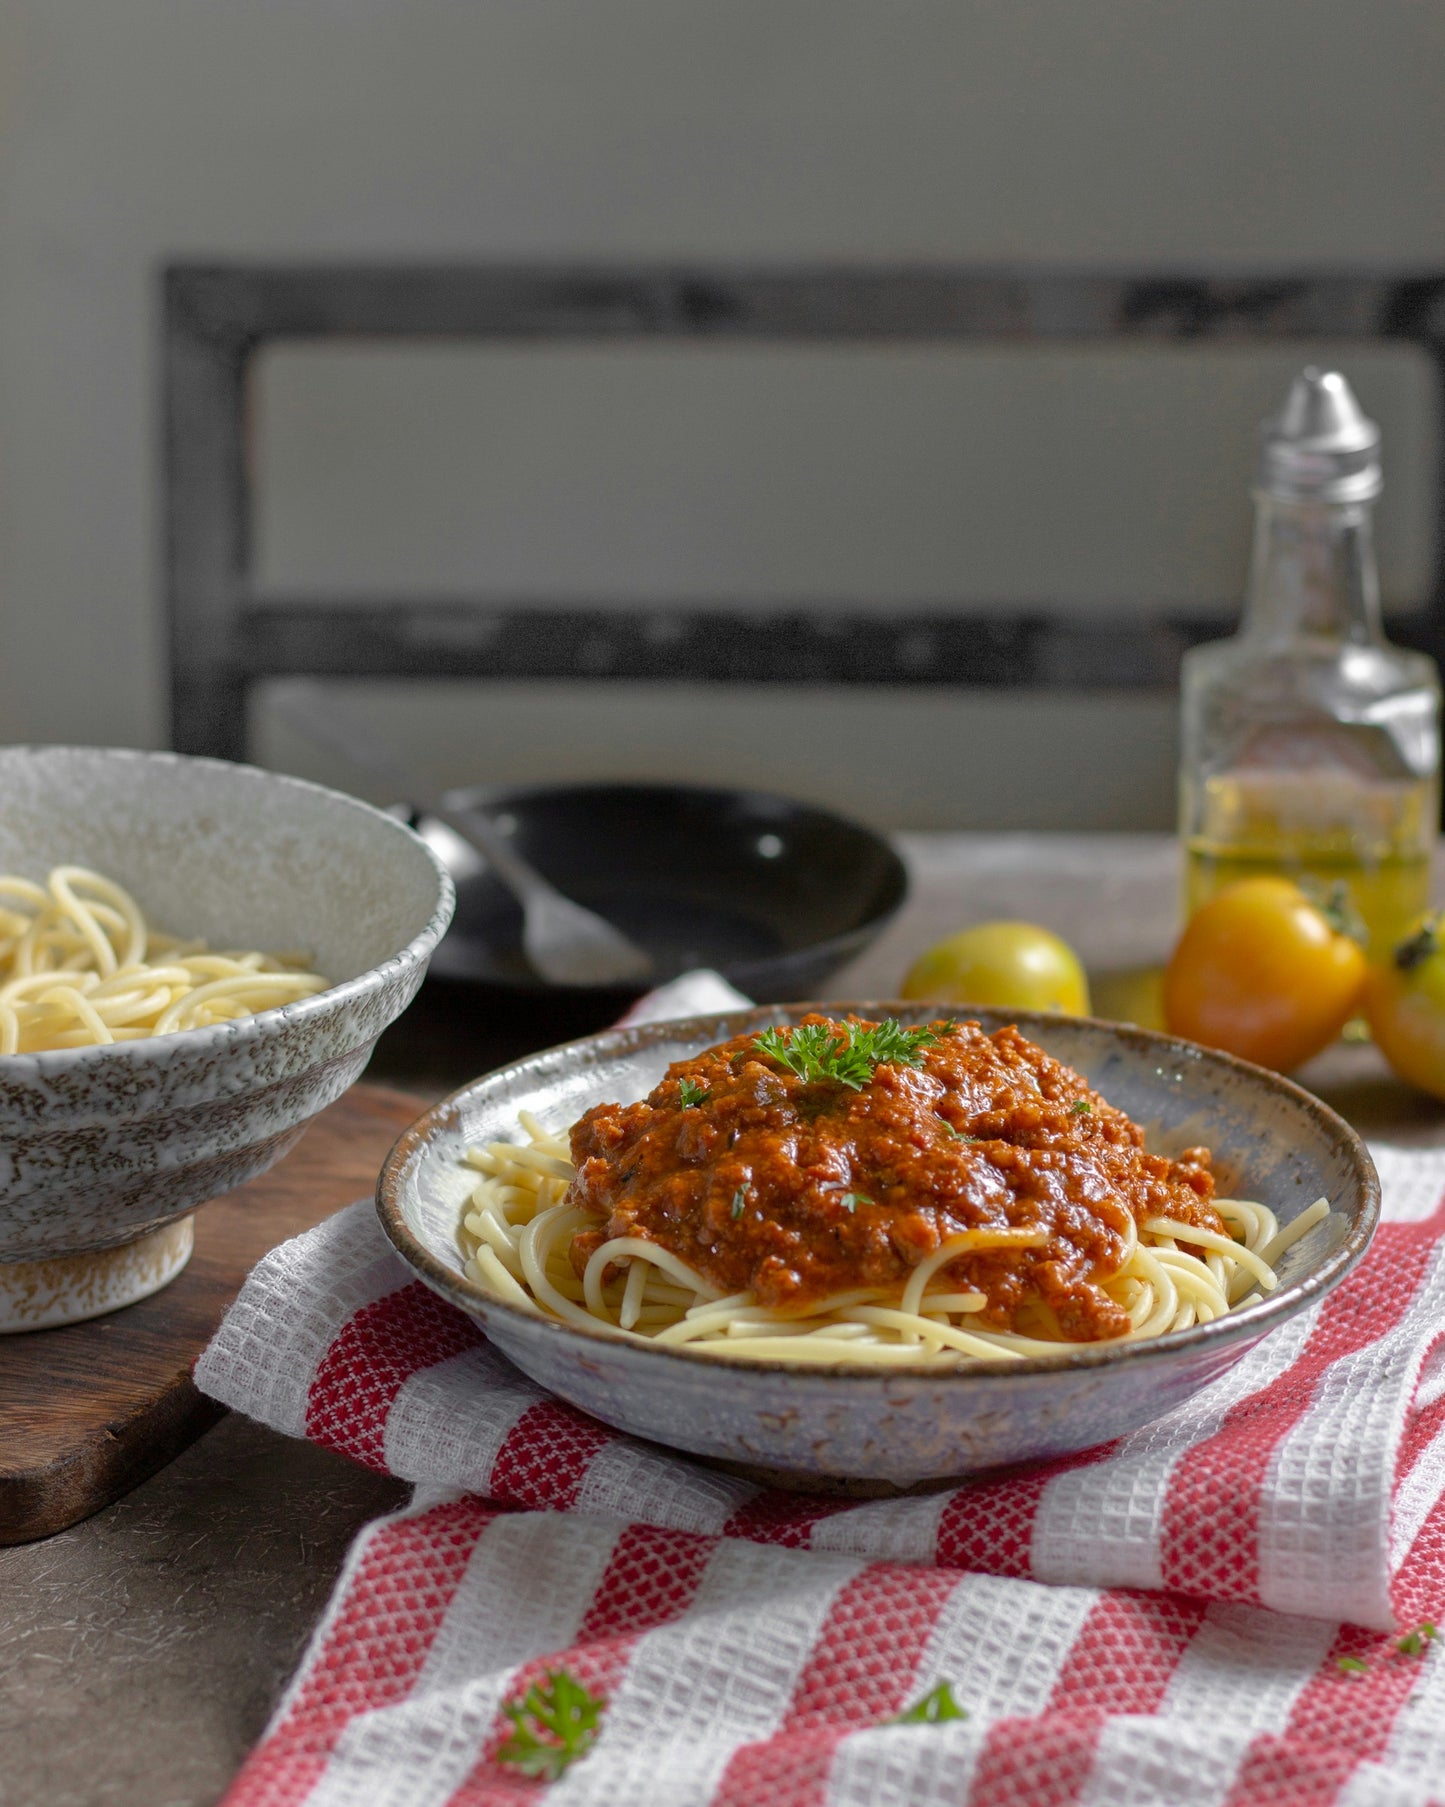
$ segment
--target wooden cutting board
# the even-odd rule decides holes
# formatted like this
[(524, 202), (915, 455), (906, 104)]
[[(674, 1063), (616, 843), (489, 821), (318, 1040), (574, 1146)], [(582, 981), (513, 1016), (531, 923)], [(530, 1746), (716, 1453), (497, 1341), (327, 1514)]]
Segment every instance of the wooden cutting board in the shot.
[(374, 1188), (377, 1169), (397, 1135), (425, 1109), (425, 1101), (400, 1092), (360, 1084), (318, 1116), (295, 1149), (269, 1172), (201, 1208), (196, 1217), (195, 1251), (185, 1271), (159, 1293), (108, 1316), (66, 1327), (0, 1336), (0, 1545), (32, 1541), (65, 1528), (120, 1497), (170, 1460), (221, 1416), (225, 1409), (198, 1393), (189, 1372), (251, 1268), (264, 1252)]

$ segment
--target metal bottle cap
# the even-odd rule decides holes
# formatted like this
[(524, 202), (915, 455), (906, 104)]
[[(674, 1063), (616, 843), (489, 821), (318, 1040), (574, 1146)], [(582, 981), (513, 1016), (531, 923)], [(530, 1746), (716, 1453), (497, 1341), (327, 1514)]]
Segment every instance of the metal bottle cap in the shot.
[(1263, 422), (1259, 490), (1285, 501), (1357, 502), (1373, 499), (1382, 488), (1379, 427), (1364, 414), (1343, 374), (1310, 366), (1297, 378), (1279, 415)]

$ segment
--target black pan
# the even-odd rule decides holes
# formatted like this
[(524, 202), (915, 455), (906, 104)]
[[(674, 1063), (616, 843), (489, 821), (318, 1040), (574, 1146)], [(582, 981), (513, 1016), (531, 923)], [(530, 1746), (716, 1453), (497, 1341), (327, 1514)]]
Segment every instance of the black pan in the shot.
[[(823, 809), (767, 793), (675, 785), (575, 783), (452, 792), (448, 802), (481, 805), (503, 826), (525, 857), (566, 894), (613, 922), (654, 957), (657, 984), (695, 966), (713, 967), (756, 1002), (790, 1001), (820, 995), (826, 977), (865, 947), (903, 902), (908, 882), (901, 860), (885, 839), (853, 821)], [(480, 859), (439, 824), (424, 817), (418, 826), (452, 868), (458, 891), (457, 916), (431, 962), (434, 978), (501, 999), (577, 1005), (588, 1020), (611, 1022), (638, 993), (638, 987), (553, 987), (532, 972), (521, 947), (521, 909)]]

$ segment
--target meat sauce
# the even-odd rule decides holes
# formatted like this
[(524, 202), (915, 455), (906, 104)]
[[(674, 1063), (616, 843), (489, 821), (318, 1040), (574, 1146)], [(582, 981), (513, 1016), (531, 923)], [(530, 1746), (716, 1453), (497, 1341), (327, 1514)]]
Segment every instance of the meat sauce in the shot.
[(577, 1173), (570, 1200), (599, 1220), (572, 1240), (578, 1273), (606, 1238), (640, 1236), (675, 1254), (725, 1295), (750, 1290), (763, 1306), (800, 1311), (851, 1287), (901, 1289), (912, 1269), (952, 1234), (985, 1226), (1043, 1231), (1042, 1246), (963, 1254), (934, 1276), (987, 1294), (981, 1325), (1081, 1341), (1121, 1335), (1127, 1315), (1098, 1285), (1122, 1266), (1128, 1217), (1168, 1216), (1222, 1234), (1206, 1147), (1186, 1150), (1176, 1161), (1148, 1153), (1139, 1127), (1011, 1025), (989, 1034), (970, 1022), (931, 1025), (936, 1040), (912, 1054), (916, 1064), (878, 1064), (856, 1092), (833, 1079), (803, 1079), (745, 1035), (673, 1065), (643, 1103), (595, 1106), (574, 1126), (570, 1140)]

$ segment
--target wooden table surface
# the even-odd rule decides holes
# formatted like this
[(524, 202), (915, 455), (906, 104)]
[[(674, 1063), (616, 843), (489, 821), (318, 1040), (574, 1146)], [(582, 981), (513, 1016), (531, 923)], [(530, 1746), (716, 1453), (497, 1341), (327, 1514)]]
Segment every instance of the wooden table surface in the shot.
[[(330, 1453), (277, 1436), (232, 1414), (126, 1499), (52, 1539), (0, 1551), (0, 1803), (54, 1807), (206, 1807), (218, 1797), (258, 1736), (324, 1604), (351, 1536), (366, 1520), (402, 1501), (406, 1491)], [(1175, 930), (1179, 874), (1174, 843), (1158, 836), (912, 835), (899, 838), (914, 879), (911, 900), (883, 938), (829, 988), (837, 998), (887, 998), (918, 951), (965, 923), (1001, 916), (1039, 921), (1065, 935), (1095, 970), (1140, 966), (1165, 955)], [(525, 1048), (516, 1036), (445, 996), (425, 993), (384, 1040), (368, 1079), (437, 1096)], [(1445, 1146), (1445, 1105), (1412, 1093), (1389, 1077), (1372, 1048), (1341, 1048), (1315, 1062), (1303, 1078), (1368, 1136), (1416, 1145)]]

